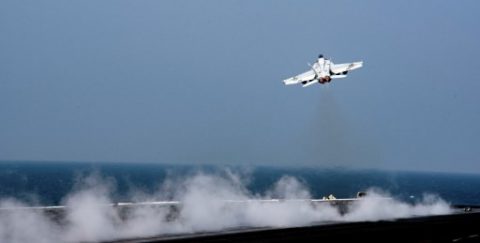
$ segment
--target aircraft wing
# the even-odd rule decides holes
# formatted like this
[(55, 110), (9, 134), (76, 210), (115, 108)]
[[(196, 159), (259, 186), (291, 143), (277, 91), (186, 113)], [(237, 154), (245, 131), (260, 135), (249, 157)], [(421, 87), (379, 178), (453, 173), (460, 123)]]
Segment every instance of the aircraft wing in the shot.
[(285, 85), (289, 85), (296, 84), (303, 82), (307, 82), (311, 80), (315, 79), (315, 72), (312, 70), (310, 70), (303, 73), (293, 77), (286, 79), (283, 81)]
[(346, 72), (357, 69), (363, 66), (363, 61), (359, 61), (361, 62), (346, 63), (342, 64), (334, 64), (330, 67), (330, 71), (335, 74), (346, 74)]

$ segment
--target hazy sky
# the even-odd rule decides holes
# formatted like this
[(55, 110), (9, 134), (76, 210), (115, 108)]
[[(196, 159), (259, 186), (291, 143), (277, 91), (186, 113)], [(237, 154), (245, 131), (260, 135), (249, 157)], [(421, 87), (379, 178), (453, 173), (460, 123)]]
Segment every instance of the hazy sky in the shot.
[[(418, 170), (480, 172), (480, 27), (480, 1), (185, 1), (83, 1), (34, 1), (2, 0), (0, 4), (0, 160), (116, 161), (137, 162), (246, 164), (333, 166)], [(282, 80), (307, 70), (306, 62), (313, 62), (321, 52), (337, 63), (364, 60), (364, 67), (351, 73), (347, 79), (336, 80), (328, 86), (315, 85), (308, 88), (283, 85)]]

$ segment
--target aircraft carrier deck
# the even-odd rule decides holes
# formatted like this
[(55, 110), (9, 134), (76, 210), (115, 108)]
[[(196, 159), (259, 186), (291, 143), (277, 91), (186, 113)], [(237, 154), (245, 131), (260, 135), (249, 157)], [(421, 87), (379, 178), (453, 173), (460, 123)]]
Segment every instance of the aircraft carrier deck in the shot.
[(334, 241), (341, 242), (352, 242), (356, 241), (365, 242), (480, 242), (480, 207), (460, 206), (455, 206), (456, 213), (448, 215), (416, 217), (385, 221), (367, 222), (335, 222), (318, 224), (314, 224), (309, 226), (288, 228), (265, 228), (243, 229), (234, 229), (221, 232), (163, 236), (115, 241), (111, 241), (119, 243), (170, 242), (330, 242)]
[[(274, 227), (246, 227), (225, 229), (221, 231), (161, 235), (149, 237), (126, 239), (104, 242), (115, 243), (178, 242), (325, 242), (329, 241), (350, 242), (356, 241), (379, 242), (480, 242), (480, 206), (453, 205), (453, 213), (445, 215), (424, 216), (367, 222), (324, 222), (314, 223), (307, 226), (282, 228)], [(107, 205), (110, 207), (115, 207), (121, 214), (138, 207), (169, 207), (172, 211), (171, 217), (176, 218), (177, 208), (182, 206), (179, 202), (151, 202), (147, 203), (124, 203)], [(63, 206), (54, 206), (52, 207), (31, 207), (7, 209), (0, 209), (0, 214), (13, 212), (19, 210), (36, 210), (44, 213), (54, 220), (61, 224), (67, 209)], [(345, 200), (340, 199), (332, 201), (316, 200), (311, 203), (329, 203), (335, 205), (341, 211), (346, 210), (347, 206), (356, 200), (349, 199)]]

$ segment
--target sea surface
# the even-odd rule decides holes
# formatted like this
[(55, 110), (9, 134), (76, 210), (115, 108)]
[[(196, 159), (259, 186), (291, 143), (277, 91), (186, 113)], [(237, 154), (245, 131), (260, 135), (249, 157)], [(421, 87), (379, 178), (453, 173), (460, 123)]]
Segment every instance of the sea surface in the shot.
[(92, 175), (103, 178), (113, 185), (112, 201), (132, 201), (132, 191), (141, 191), (145, 194), (155, 194), (167, 178), (187, 178), (199, 173), (217, 175), (234, 174), (243, 179), (245, 187), (252, 195), (264, 193), (284, 176), (290, 176), (295, 178), (305, 185), (313, 198), (320, 198), (332, 194), (338, 198), (355, 197), (357, 192), (375, 188), (387, 192), (394, 197), (406, 201), (412, 201), (419, 200), (425, 193), (437, 195), (451, 204), (474, 205), (480, 205), (480, 175), (472, 174), (439, 173), (366, 170), (303, 168), (269, 167), (265, 166), (252, 167), (230, 166), (213, 166), (205, 165), (199, 166), (155, 164), (151, 163), (104, 163), (56, 162), (24, 162), (0, 161), (0, 200), (12, 198), (25, 202), (30, 205), (60, 205), (65, 197), (75, 189), (79, 182)]

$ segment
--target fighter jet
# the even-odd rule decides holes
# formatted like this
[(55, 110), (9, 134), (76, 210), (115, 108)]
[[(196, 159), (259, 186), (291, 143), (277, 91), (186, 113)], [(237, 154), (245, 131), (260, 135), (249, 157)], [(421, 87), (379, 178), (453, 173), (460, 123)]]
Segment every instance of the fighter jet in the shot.
[(345, 78), (348, 72), (359, 68), (363, 66), (363, 61), (349, 63), (339, 64), (335, 64), (331, 61), (320, 54), (316, 62), (312, 65), (308, 64), (312, 69), (296, 76), (286, 79), (283, 81), (285, 85), (302, 84), (302, 87), (306, 87), (311, 85), (317, 83), (323, 84), (331, 82), (332, 79)]

